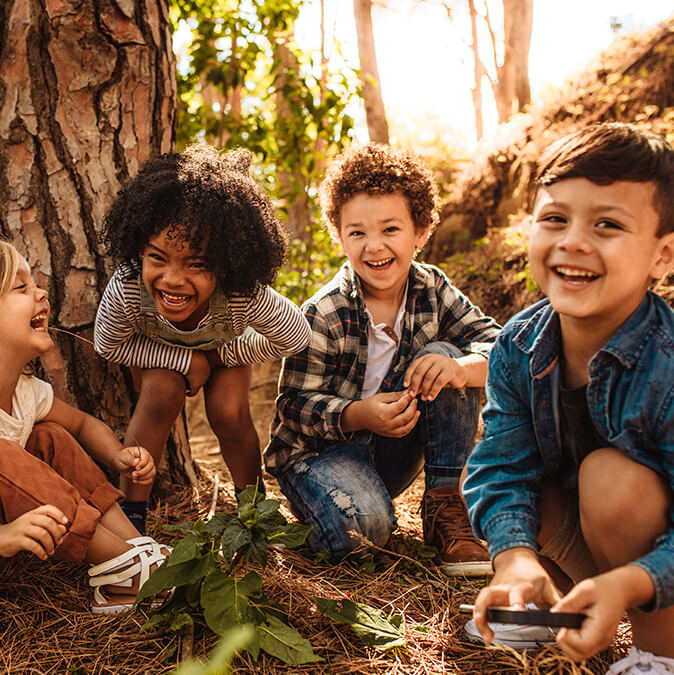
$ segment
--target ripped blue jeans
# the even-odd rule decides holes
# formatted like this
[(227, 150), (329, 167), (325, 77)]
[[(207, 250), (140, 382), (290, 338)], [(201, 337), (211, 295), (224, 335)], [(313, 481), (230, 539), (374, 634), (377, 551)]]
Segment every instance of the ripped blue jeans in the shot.
[[(421, 414), (415, 429), (403, 438), (392, 438), (375, 435), (371, 444), (341, 442), (326, 447), (319, 455), (299, 461), (277, 477), (280, 485), (299, 519), (313, 527), (307, 541), (314, 551), (326, 551), (332, 560), (341, 559), (360, 545), (360, 541), (349, 532), (357, 532), (378, 546), (384, 546), (397, 525), (392, 500), (409, 486), (423, 467), (425, 472), (426, 490), (437, 487), (458, 486), (460, 473), (474, 445), (479, 413), (479, 390), (475, 388), (458, 389), (444, 388), (434, 401), (417, 401)], [(426, 346), (415, 358), (431, 353), (439, 353), (456, 358), (462, 355), (459, 349), (447, 342), (435, 342)], [(403, 390), (402, 376), (396, 390)]]

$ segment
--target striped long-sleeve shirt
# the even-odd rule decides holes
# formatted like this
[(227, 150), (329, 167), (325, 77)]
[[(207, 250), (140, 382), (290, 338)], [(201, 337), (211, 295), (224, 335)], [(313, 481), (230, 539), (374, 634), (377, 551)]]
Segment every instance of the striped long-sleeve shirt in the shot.
[[(226, 368), (267, 361), (296, 353), (308, 344), (311, 333), (308, 323), (295, 305), (268, 286), (262, 286), (253, 296), (234, 294), (228, 296), (228, 316), (208, 313), (200, 320), (197, 330), (224, 321), (230, 321), (235, 338), (218, 346), (218, 353)], [(185, 375), (189, 372), (192, 348), (165, 343), (141, 333), (141, 297), (137, 274), (133, 275), (129, 267), (123, 263), (116, 271), (107, 286), (97, 312), (94, 335), (95, 350), (106, 359), (129, 366), (175, 370)], [(160, 316), (160, 320), (170, 328), (171, 324)]]
[[(335, 277), (302, 307), (312, 329), (311, 341), (305, 349), (284, 361), (270, 442), (265, 452), (266, 467), (273, 474), (281, 473), (303, 458), (318, 454), (322, 448), (339, 441), (356, 440), (367, 443), (372, 434), (365, 430), (352, 433), (343, 432), (340, 425), (342, 412), (352, 401), (360, 399), (367, 362), (368, 341), (367, 330), (369, 321), (358, 280), (349, 263), (345, 264)], [(413, 263), (410, 272), (402, 335), (396, 357), (380, 388), (382, 392), (390, 391), (418, 352), (430, 342), (445, 341), (453, 344), (465, 353), (478, 353), (487, 357), (499, 332), (498, 324), (472, 304), (467, 297), (451, 284), (442, 271), (433, 266)]]

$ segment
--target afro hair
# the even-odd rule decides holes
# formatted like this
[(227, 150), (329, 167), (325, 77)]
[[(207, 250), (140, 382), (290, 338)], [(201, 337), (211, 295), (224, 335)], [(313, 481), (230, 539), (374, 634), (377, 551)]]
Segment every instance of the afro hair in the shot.
[(168, 227), (168, 237), (184, 241), (194, 253), (205, 247), (203, 259), (208, 270), (216, 276), (225, 292), (253, 293), (260, 285), (271, 284), (284, 258), (286, 250), (286, 235), (268, 196), (250, 175), (252, 154), (240, 148), (221, 155), (215, 148), (205, 145), (191, 145), (180, 154), (170, 153), (149, 160), (143, 164), (138, 174), (120, 190), (106, 217), (103, 238), (115, 263), (128, 262), (133, 270), (140, 270), (140, 258), (151, 238)]

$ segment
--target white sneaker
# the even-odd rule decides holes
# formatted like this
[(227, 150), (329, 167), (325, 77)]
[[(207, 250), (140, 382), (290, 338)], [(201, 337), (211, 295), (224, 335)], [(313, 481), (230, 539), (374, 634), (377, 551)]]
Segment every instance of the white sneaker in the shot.
[[(556, 645), (556, 635), (559, 629), (546, 626), (511, 624), (490, 622), (489, 625), (495, 634), (491, 644), (507, 646), (517, 650), (532, 649), (539, 649), (547, 645)], [(473, 642), (485, 643), (477, 629), (475, 622), (472, 618), (464, 625), (464, 630), (468, 639)], [(526, 607), (533, 609), (538, 608), (532, 603), (527, 603)]]
[(647, 674), (656, 675), (669, 675), (674, 673), (674, 658), (659, 656), (647, 651), (632, 647), (628, 656), (616, 662), (606, 671), (606, 675), (643, 675)]

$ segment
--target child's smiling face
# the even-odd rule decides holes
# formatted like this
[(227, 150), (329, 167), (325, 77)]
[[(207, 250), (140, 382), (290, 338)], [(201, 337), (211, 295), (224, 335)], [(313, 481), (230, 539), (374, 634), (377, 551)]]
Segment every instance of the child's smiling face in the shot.
[(654, 184), (620, 181), (605, 185), (598, 185), (584, 178), (573, 177), (539, 188), (532, 221), (529, 256), (533, 276), (563, 320), (598, 320), (616, 330), (640, 303), (651, 280), (665, 273), (672, 260), (673, 235), (656, 236), (660, 218), (654, 206)]
[(422, 248), (428, 238), (429, 228), (418, 229), (413, 221), (407, 200), (401, 193), (371, 195), (363, 192), (353, 196), (341, 207), (339, 232), (342, 249), (361, 280), (365, 296), (398, 300), (407, 280), (411, 264), (416, 250)]
[(32, 359), (48, 351), (54, 345), (48, 333), (48, 321), (50, 308), (46, 291), (38, 287), (32, 279), (30, 268), (26, 260), (20, 256), (16, 277), (8, 292), (0, 296), (0, 314), (2, 318), (0, 325), (0, 341), (4, 354), (16, 359), (21, 368)]
[(203, 260), (203, 250), (197, 253), (190, 249), (189, 242), (174, 233), (183, 231), (168, 227), (150, 238), (142, 256), (142, 275), (143, 281), (160, 314), (178, 328), (184, 330), (194, 330), (208, 310), (209, 300), (216, 287), (216, 278), (206, 267)]

